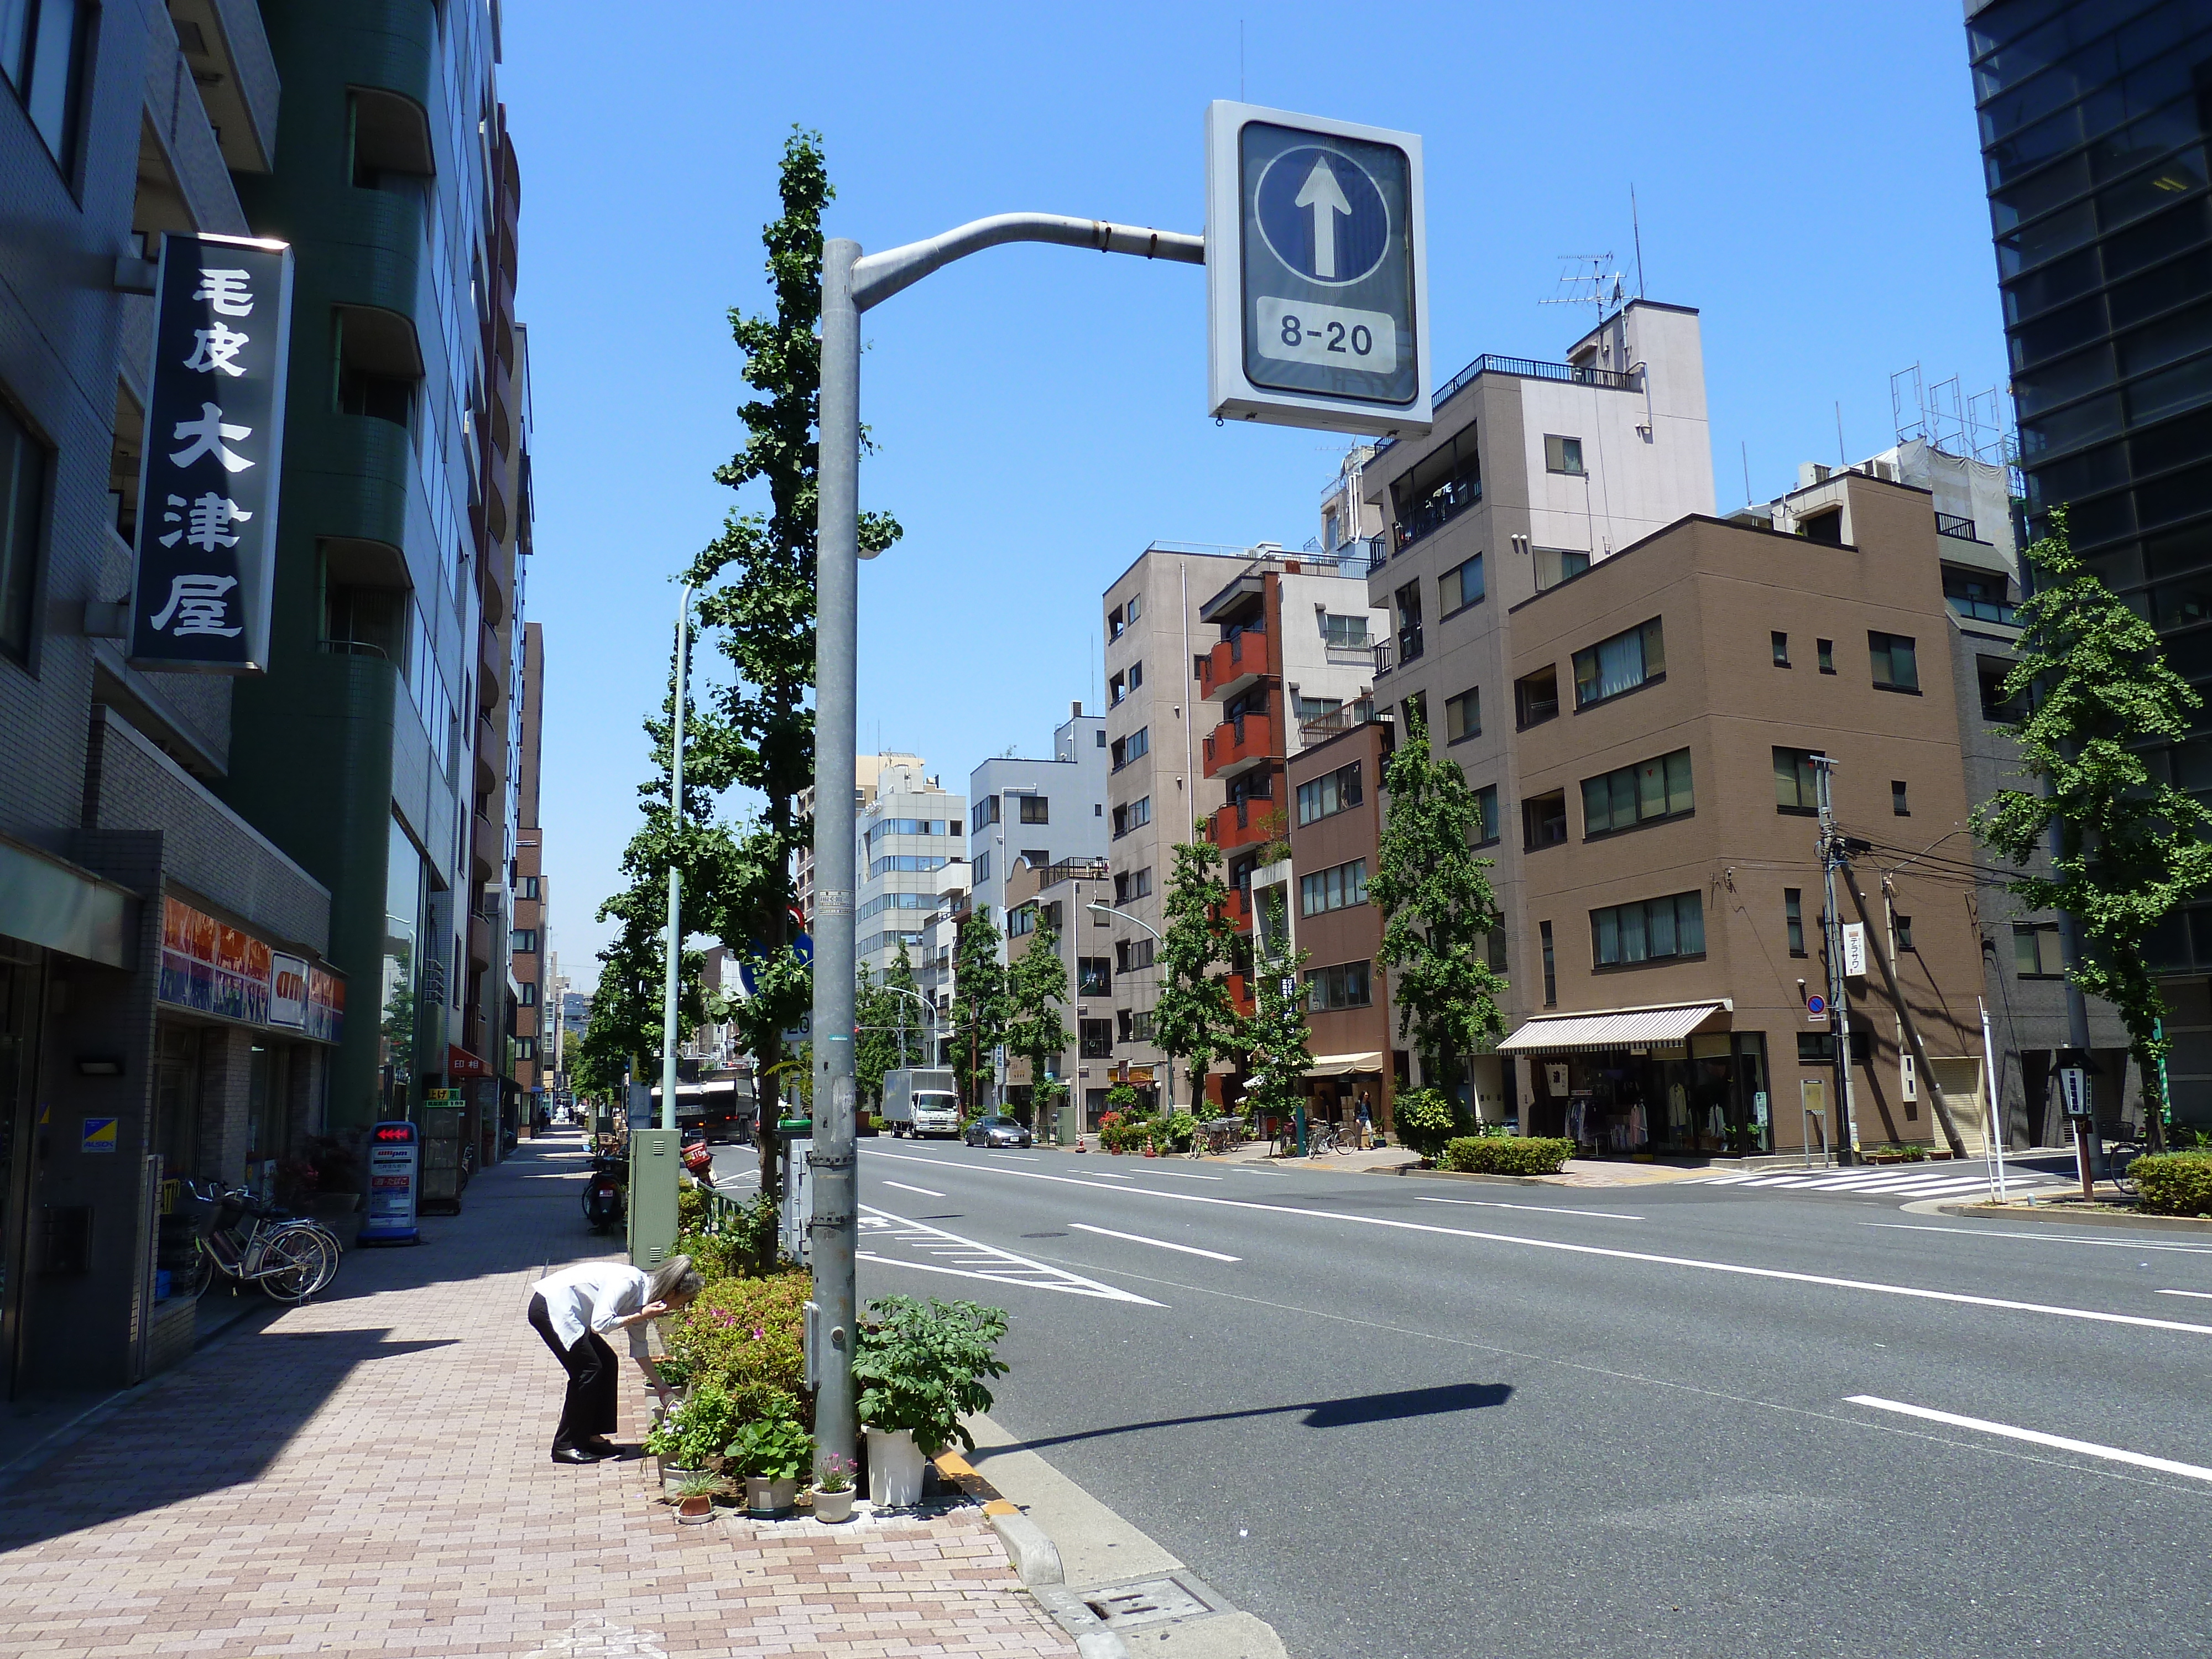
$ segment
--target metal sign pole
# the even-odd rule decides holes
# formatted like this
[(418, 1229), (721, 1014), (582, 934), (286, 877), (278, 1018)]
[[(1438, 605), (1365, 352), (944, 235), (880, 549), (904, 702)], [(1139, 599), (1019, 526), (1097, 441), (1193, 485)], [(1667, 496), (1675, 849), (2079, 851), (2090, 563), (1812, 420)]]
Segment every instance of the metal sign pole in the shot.
[(662, 1095), (659, 1126), (663, 1130), (676, 1129), (678, 1017), (681, 956), (680, 874), (676, 856), (683, 816), (684, 720), (688, 681), (688, 611), (694, 585), (684, 584), (677, 623), (675, 682), (672, 738), (672, 854), (668, 880), (668, 917), (666, 931), (662, 1067)]

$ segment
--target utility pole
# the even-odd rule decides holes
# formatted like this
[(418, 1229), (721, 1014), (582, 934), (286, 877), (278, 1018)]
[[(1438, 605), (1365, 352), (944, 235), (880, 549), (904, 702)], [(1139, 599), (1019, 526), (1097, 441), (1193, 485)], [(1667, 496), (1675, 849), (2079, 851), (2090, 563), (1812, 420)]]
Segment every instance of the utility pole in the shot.
[(683, 814), (684, 710), (688, 689), (688, 612), (694, 585), (687, 582), (684, 586), (676, 629), (676, 669), (672, 738), (671, 860), (669, 867), (662, 1065), (662, 1097), (659, 1128), (676, 1130), (678, 1014), (681, 956), (680, 879), (678, 854)]
[(1917, 1079), (1924, 1088), (1954, 1158), (1963, 1158), (1965, 1151), (1961, 1137), (1929, 1060), (1917, 1024), (1905, 1004), (1888, 953), (1879, 941), (1870, 919), (1869, 908), (1849, 859), (1848, 850), (1838, 842), (1836, 867), (1841, 871), (1868, 937), (1869, 951), (1874, 955), (1913, 1059)]
[(1836, 903), (1835, 872), (1841, 853), (1841, 836), (1834, 823), (1832, 799), (1833, 759), (1823, 754), (1810, 757), (1816, 775), (1820, 854), (1824, 874), (1823, 939), (1828, 969), (1829, 1003), (1837, 1050), (1836, 1068), (1841, 1133), (1837, 1147), (1838, 1163), (1846, 1167), (1857, 1162), (1860, 1153), (1850, 1048), (1850, 1020), (1841, 953), (1841, 926)]

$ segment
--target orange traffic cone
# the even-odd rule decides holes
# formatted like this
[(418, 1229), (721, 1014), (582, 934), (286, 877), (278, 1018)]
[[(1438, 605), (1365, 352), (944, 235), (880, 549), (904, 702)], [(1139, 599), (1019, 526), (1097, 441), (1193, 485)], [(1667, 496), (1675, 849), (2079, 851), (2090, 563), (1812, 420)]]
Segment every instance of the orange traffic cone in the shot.
[(1087, 1152), (1085, 1135), (1079, 1133), (1075, 1150), (1076, 1153), (1084, 1153)]

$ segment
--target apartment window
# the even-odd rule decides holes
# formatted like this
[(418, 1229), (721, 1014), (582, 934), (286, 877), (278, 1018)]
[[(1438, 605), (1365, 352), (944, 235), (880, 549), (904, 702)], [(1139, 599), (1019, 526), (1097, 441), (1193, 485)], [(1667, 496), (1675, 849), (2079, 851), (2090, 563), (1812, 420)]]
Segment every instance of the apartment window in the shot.
[(1128, 690), (1133, 692), (1140, 688), (1144, 680), (1143, 665), (1140, 661), (1132, 664), (1127, 673), (1127, 682)]
[(1978, 656), (1977, 667), (1982, 719), (1994, 724), (2013, 725), (2021, 720), (2027, 712), (2025, 699), (2009, 696), (2005, 687), (2014, 665), (2008, 659)]
[[(1000, 823), (1000, 799), (995, 793), (979, 799), (971, 809), (971, 833), (981, 830), (986, 826)], [(872, 830), (870, 837), (872, 842), (876, 832)]]
[(1127, 737), (1115, 741), (1109, 748), (1112, 770), (1118, 770), (1149, 752), (1148, 727), (1142, 727)]
[[(1838, 1049), (1834, 1033), (1800, 1032), (1797, 1036), (1798, 1059), (1801, 1065), (1833, 1066)], [(1863, 1030), (1853, 1030), (1850, 1048), (1853, 1064), (1863, 1066), (1869, 1062), (1871, 1050), (1869, 1034)]]
[(1577, 709), (1630, 691), (1664, 675), (1665, 665), (1662, 623), (1657, 617), (1577, 653), (1573, 658)]
[(1483, 489), (1475, 431), (1471, 427), (1439, 445), (1391, 489), (1398, 521), (1392, 526), (1395, 547), (1401, 550), (1480, 501)]
[(1912, 918), (1907, 915), (1895, 915), (1892, 917), (1896, 948), (1899, 952), (1910, 952), (1915, 950), (1912, 934)]
[(1111, 1058), (1114, 1043), (1114, 1025), (1111, 1020), (1083, 1019), (1079, 1021), (1079, 1058), (1084, 1060), (1104, 1060)]
[(1343, 706), (1342, 699), (1334, 698), (1312, 698), (1295, 694), (1293, 698), (1296, 717), (1301, 725), (1322, 720), (1339, 711)]
[(514, 1045), (514, 1057), (520, 1060), (534, 1060), (536, 1055), (537, 1042), (534, 1037), (518, 1037), (510, 1039)]
[(1589, 551), (1540, 547), (1532, 548), (1534, 583), (1538, 592), (1546, 592), (1585, 573), (1589, 568), (1591, 559)]
[(26, 111), (52, 156), (67, 172), (73, 163), (78, 103), (83, 76), (82, 57), (94, 9), (79, 0), (9, 0), (0, 5), (0, 70), (21, 100)]
[(990, 849), (986, 849), (976, 855), (974, 863), (974, 879), (976, 885), (980, 887), (989, 884), (992, 878), (992, 854)]
[(1011, 939), (1023, 937), (1033, 933), (1037, 926), (1037, 907), (1033, 903), (1025, 903), (1014, 908), (1007, 915), (1006, 938)]
[[(945, 837), (957, 834), (952, 820), (884, 819), (872, 823), (866, 831), (864, 843), (871, 849), (878, 840), (890, 836), (904, 836)], [(988, 822), (997, 823), (995, 800), (994, 800)]]
[(1115, 970), (1125, 973), (1138, 971), (1153, 965), (1156, 957), (1157, 943), (1149, 934), (1137, 939), (1116, 941), (1114, 962)]
[(1297, 787), (1297, 823), (1302, 826), (1361, 804), (1364, 798), (1358, 763), (1355, 762)]
[(1301, 876), (1301, 915), (1310, 916), (1366, 903), (1366, 865), (1364, 858)]
[(1509, 972), (1508, 947), (1509, 933), (1504, 927), (1489, 930), (1486, 937), (1486, 953), (1488, 964), (1492, 970), (1502, 975)]
[(518, 985), (518, 1006), (532, 1007), (538, 1006), (538, 988), (535, 982), (525, 981)]
[(870, 861), (869, 872), (871, 878), (893, 872), (906, 873), (930, 872), (942, 868), (951, 860), (942, 855), (891, 854), (876, 858)]
[(1557, 998), (1555, 958), (1553, 925), (1547, 920), (1540, 924), (1543, 981), (1543, 997), (1545, 1006), (1556, 1006)]
[(1494, 845), (1500, 838), (1500, 824), (1498, 792), (1496, 785), (1484, 787), (1474, 793), (1479, 820), (1475, 846)]
[(1079, 957), (1078, 961), (1077, 993), (1079, 997), (1103, 996), (1110, 994), (1112, 965), (1111, 959), (1104, 957)]
[(1772, 631), (1770, 635), (1773, 665), (1781, 667), (1790, 667), (1788, 633), (1781, 631)]
[(511, 938), (511, 951), (519, 956), (534, 954), (538, 950), (538, 929), (517, 929), (513, 932)]
[(517, 878), (515, 897), (520, 900), (535, 901), (540, 897), (540, 877), (534, 875), (526, 875)]
[(342, 414), (374, 417), (411, 430), (415, 403), (415, 380), (379, 374), (358, 365), (351, 357), (342, 355), (338, 364), (336, 392), (337, 410)]
[(1482, 555), (1477, 555), (1443, 574), (1440, 580), (1440, 601), (1443, 615), (1449, 616), (1480, 602), (1485, 597), (1485, 581)]
[(1447, 742), (1451, 743), (1480, 736), (1481, 732), (1480, 691), (1478, 688), (1469, 690), (1447, 700), (1446, 706)]
[(1908, 787), (1906, 781), (1893, 781), (1891, 785), (1893, 796), (1893, 815), (1902, 817), (1911, 816), (1908, 798)]
[(2016, 969), (2021, 978), (2060, 978), (2064, 974), (2061, 931), (2057, 922), (2034, 924), (2015, 923), (2013, 927)]
[(1523, 729), (1552, 719), (1559, 712), (1559, 701), (1556, 665), (1545, 667), (1518, 680), (1515, 686), (1517, 725)]
[(1192, 659), (1192, 669), (1191, 678), (1195, 682), (1203, 680), (1208, 672), (1209, 657), (1202, 654), (1194, 656)]
[(1120, 1040), (1124, 1042), (1132, 1042), (1133, 1034), (1133, 1018), (1132, 1012), (1127, 1010), (1117, 1010), (1116, 1013)]
[(1124, 610), (1120, 606), (1107, 611), (1106, 622), (1109, 642), (1120, 638), (1126, 627)]
[(1149, 796), (1127, 805), (1115, 807), (1113, 816), (1114, 836), (1118, 838), (1150, 822)]
[(1019, 821), (1025, 824), (1044, 824), (1049, 823), (1048, 808), (1048, 798), (1039, 795), (1026, 795), (1019, 797)]
[(1582, 441), (1577, 437), (1546, 434), (1544, 441), (1547, 471), (1579, 476), (1584, 473)]
[(1022, 860), (1033, 869), (1041, 871), (1049, 867), (1051, 858), (1048, 849), (1040, 848), (1023, 849), (1019, 855)]
[(43, 531), (50, 454), (17, 421), (4, 403), (0, 403), (0, 649), (21, 663), (28, 661), (33, 635), (33, 604)]
[(1397, 632), (1398, 659), (1401, 664), (1415, 661), (1423, 654), (1422, 609), (1419, 582), (1413, 582), (1400, 587), (1394, 597), (1398, 617)]
[(1524, 850), (1534, 850), (1565, 843), (1568, 837), (1565, 794), (1562, 789), (1532, 798), (1523, 802)]
[(1843, 514), (1840, 507), (1806, 516), (1799, 521), (1798, 532), (1810, 541), (1822, 544), (1839, 546), (1843, 544)]
[(1642, 963), (1703, 955), (1705, 949), (1701, 893), (1692, 892), (1591, 911), (1593, 963), (1599, 966), (1627, 966)]
[(1118, 705), (1127, 695), (1126, 675), (1117, 672), (1110, 678), (1108, 686), (1108, 700), (1109, 708)]
[(1868, 634), (1874, 685), (1878, 689), (1917, 693), (1920, 688), (1917, 676), (1915, 641), (1911, 638), (1871, 631)]
[(1094, 733), (1095, 742), (1095, 746), (1105, 747), (1109, 744), (1105, 731), (1102, 727), (1096, 730)]
[(1815, 760), (1825, 757), (1820, 751), (1808, 751), (1776, 747), (1771, 750), (1778, 811), (1796, 814), (1813, 814), (1818, 811), (1818, 792)]
[(1321, 618), (1322, 635), (1326, 648), (1344, 650), (1360, 650), (1368, 648), (1370, 643), (1368, 617), (1362, 615), (1340, 615), (1324, 613)]
[(1643, 823), (1689, 813), (1693, 808), (1690, 750), (1683, 749), (1657, 758), (1583, 781), (1581, 785), (1586, 839), (1630, 829)]
[(1126, 609), (1127, 621), (1131, 625), (1139, 619), (1142, 614), (1143, 600), (1141, 593), (1132, 594), (1127, 604)]
[(1832, 641), (1826, 639), (1816, 640), (1817, 672), (1826, 674), (1833, 674), (1837, 672), (1834, 666)]
[(1802, 911), (1802, 890), (1786, 888), (1784, 891), (1785, 926), (1788, 951), (1792, 957), (1802, 957), (1807, 955)]
[(1063, 902), (1058, 901), (1040, 902), (1040, 916), (1044, 924), (1056, 933), (1064, 932), (1065, 916)]
[(1307, 971), (1308, 1008), (1316, 1011), (1370, 1006), (1370, 963), (1362, 961)]
[(1130, 1040), (1138, 1042), (1149, 1042), (1154, 1038), (1154, 1011), (1136, 1011), (1130, 1017)]

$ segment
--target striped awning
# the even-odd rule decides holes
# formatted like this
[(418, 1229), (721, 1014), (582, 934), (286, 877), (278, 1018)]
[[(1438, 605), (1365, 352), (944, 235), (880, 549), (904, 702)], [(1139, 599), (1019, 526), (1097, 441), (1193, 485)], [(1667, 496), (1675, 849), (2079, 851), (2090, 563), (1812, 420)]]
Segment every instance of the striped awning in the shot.
[(1304, 1074), (1309, 1078), (1344, 1076), (1367, 1073), (1380, 1075), (1383, 1061), (1382, 1051), (1363, 1051), (1345, 1054), (1313, 1056)]
[(1530, 1019), (1497, 1046), (1499, 1053), (1583, 1053), (1612, 1051), (1676, 1044), (1728, 1005), (1717, 1001), (1666, 1007)]

